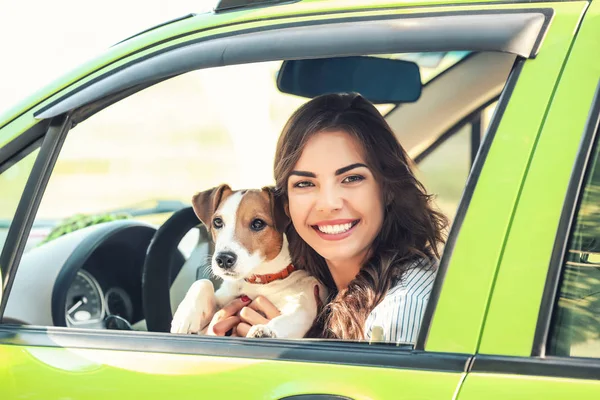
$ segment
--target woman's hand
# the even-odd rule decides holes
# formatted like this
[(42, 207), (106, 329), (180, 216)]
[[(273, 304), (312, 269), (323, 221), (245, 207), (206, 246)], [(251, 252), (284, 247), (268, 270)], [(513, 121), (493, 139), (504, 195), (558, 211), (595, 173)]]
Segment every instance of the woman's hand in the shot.
[(220, 310), (215, 313), (207, 329), (206, 335), (221, 336), (225, 336), (229, 331), (233, 329), (233, 334), (235, 334), (235, 327), (240, 323), (241, 319), (237, 314), (249, 304), (251, 300), (247, 296), (243, 296), (236, 299), (226, 305)]
[(263, 325), (268, 323), (272, 319), (280, 315), (280, 311), (268, 300), (262, 296), (257, 296), (248, 306), (244, 307), (240, 310), (238, 315), (241, 320), (234, 331), (233, 336), (238, 336), (245, 337), (250, 329), (254, 325)]
[[(266, 324), (272, 319), (280, 315), (280, 312), (269, 300), (262, 296), (259, 296), (247, 306), (242, 308), (238, 314), (241, 320), (241, 321), (236, 327), (232, 336), (238, 336), (245, 337), (250, 329), (253, 325)], [(314, 296), (316, 301), (318, 313), (320, 311), (323, 305), (319, 295), (319, 287), (315, 284), (314, 291)]]

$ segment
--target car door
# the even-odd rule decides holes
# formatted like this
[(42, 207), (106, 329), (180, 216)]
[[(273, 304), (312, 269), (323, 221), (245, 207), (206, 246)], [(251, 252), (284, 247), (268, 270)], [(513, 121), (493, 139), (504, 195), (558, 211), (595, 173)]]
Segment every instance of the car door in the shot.
[(536, 148), (527, 170), (502, 257), (476, 357), (459, 395), (459, 399), (492, 398), (567, 398), (590, 399), (600, 397), (600, 344), (600, 310), (598, 306), (599, 279), (598, 272), (598, 220), (597, 216), (598, 158), (598, 130), (600, 114), (600, 67), (599, 60), (600, 8), (598, 4), (590, 3), (562, 74), (542, 129), (536, 140)]
[[(156, 398), (241, 397), (278, 399), (303, 395), (320, 395), (324, 398), (453, 398), (460, 387), (476, 350), (503, 244), (539, 129), (587, 2), (550, 3), (466, 6), (449, 4), (430, 8), (369, 6), (341, 9), (326, 4), (298, 3), (275, 9), (262, 9), (203, 16), (173, 24), (119, 45), (93, 64), (49, 88), (41, 104), (32, 99), (27, 111), (10, 111), (0, 133), (2, 148), (0, 171), (7, 171), (25, 161), (22, 171), (29, 172), (18, 203), (15, 207), (0, 260), (3, 279), (2, 313), (6, 309), (29, 232), (62, 145), (75, 121), (83, 124), (90, 109), (95, 112), (161, 80), (192, 69), (287, 58), (375, 52), (445, 51), (449, 47), (504, 52), (518, 56), (469, 176), (450, 234), (417, 343), (407, 348), (383, 344), (276, 340), (260, 342), (246, 339), (174, 336), (162, 333), (91, 330), (4, 323), (0, 328), (0, 379), (7, 398)], [(39, 153), (29, 153), (37, 144)], [(302, 41), (292, 40), (302, 34)]]

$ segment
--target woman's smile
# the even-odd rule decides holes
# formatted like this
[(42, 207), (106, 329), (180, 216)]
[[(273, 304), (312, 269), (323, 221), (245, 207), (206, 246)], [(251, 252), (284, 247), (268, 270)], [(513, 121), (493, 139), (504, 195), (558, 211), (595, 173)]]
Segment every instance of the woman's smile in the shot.
[(351, 233), (356, 229), (354, 229), (359, 223), (361, 219), (336, 219), (338, 220), (326, 221), (320, 222), (311, 226), (317, 233), (322, 238), (326, 240), (341, 240), (351, 235)]

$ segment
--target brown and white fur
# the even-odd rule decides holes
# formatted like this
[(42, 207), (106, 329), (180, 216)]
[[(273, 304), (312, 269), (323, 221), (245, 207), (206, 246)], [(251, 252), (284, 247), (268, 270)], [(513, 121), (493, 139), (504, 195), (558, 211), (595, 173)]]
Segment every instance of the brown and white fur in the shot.
[[(192, 199), (193, 208), (197, 216), (208, 228), (215, 243), (215, 248), (211, 264), (212, 272), (224, 281), (216, 293), (211, 280), (204, 279), (194, 282), (175, 312), (171, 327), (171, 333), (204, 333), (215, 312), (236, 298), (245, 295), (253, 299), (263, 295), (282, 313), (267, 324), (253, 326), (246, 337), (302, 338), (312, 325), (318, 311), (313, 287), (318, 284), (321, 301), (325, 300), (326, 290), (316, 279), (303, 270), (295, 270), (285, 278), (266, 283), (250, 283), (246, 279), (256, 275), (275, 274), (283, 270), (291, 263), (287, 239), (283, 231), (289, 221), (281, 205), (277, 204), (271, 188), (235, 191), (225, 184), (197, 194)], [(263, 226), (257, 220), (264, 221), (264, 228), (257, 230), (257, 226)]]

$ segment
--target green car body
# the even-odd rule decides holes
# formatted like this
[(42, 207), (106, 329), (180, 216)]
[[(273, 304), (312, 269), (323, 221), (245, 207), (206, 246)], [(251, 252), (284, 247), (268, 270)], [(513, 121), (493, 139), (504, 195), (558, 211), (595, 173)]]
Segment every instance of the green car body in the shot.
[[(377, 16), (438, 15), (448, 13), (517, 12), (534, 8), (553, 12), (536, 55), (521, 61), (509, 79), (492, 126), (487, 148), (476, 159), (445, 252), (425, 325), (414, 350), (319, 342), (298, 344), (281, 340), (264, 347), (229, 338), (175, 338), (166, 343), (164, 334), (109, 332), (102, 334), (73, 330), (0, 326), (0, 398), (5, 399), (165, 399), (232, 398), (273, 399), (315, 394), (357, 399), (566, 399), (596, 399), (600, 397), (600, 359), (546, 356), (539, 346), (546, 340), (539, 336), (550, 308), (544, 306), (550, 268), (565, 201), (600, 78), (600, 5), (597, 1), (521, 2), (450, 0), (402, 2), (398, 1), (308, 1), (190, 16), (143, 33), (111, 47), (105, 53), (54, 82), (0, 116), (0, 150), (14, 144), (31, 145), (18, 137), (40, 123), (36, 113), (106, 74), (171, 46), (285, 23), (301, 25), (310, 21)], [(7, 281), (7, 268), (2, 264), (3, 283)], [(25, 238), (29, 229), (25, 225), (20, 233)], [(12, 249), (17, 259), (20, 243)]]

